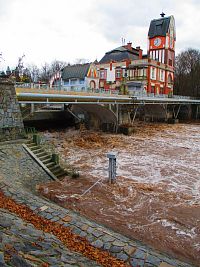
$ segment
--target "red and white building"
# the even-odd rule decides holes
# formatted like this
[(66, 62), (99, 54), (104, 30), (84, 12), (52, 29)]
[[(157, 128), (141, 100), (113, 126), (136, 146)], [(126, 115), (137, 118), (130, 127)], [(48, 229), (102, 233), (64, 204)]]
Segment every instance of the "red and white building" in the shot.
[(125, 45), (114, 49), (106, 53), (102, 59), (101, 59), (97, 65), (97, 67), (99, 74), (99, 88), (115, 90), (116, 89), (120, 90), (120, 87), (125, 78), (127, 74), (127, 69), (131, 62), (142, 57), (142, 51), (139, 47), (133, 48), (131, 43), (130, 42)]
[(166, 94), (168, 95), (173, 93), (174, 74), (175, 54), (175, 45), (176, 37), (174, 16), (164, 17), (163, 12), (160, 18), (151, 21), (148, 34), (148, 48), (147, 55), (143, 55), (142, 51), (139, 47), (133, 48), (130, 42), (127, 44), (106, 53), (97, 66), (99, 73), (99, 87), (106, 89), (120, 89), (122, 82), (125, 83), (130, 94), (144, 93), (157, 95), (158, 94)]
[(138, 88), (142, 88), (149, 94), (166, 94), (168, 95), (173, 93), (174, 74), (175, 56), (175, 44), (176, 38), (174, 16), (164, 17), (164, 14), (160, 14), (163, 16), (161, 18), (151, 21), (148, 36), (148, 53), (146, 58), (139, 60), (132, 61), (128, 68), (128, 80), (127, 84), (129, 88), (129, 90)]

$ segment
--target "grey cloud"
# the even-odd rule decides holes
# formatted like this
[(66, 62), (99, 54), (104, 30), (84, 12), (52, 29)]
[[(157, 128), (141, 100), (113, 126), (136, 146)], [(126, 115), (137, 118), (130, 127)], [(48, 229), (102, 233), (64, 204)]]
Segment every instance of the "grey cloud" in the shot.
[[(116, 42), (120, 38), (129, 31), (130, 33), (130, 29), (135, 27), (142, 28), (146, 28), (147, 32), (151, 19), (158, 18), (162, 10), (166, 13), (170, 12), (169, 6), (173, 6), (173, 0), (165, 1), (154, 0), (150, 1), (126, 0), (121, 1), (119, 0), (110, 0), (108, 1), (104, 0), (99, 1), (94, 1), (89, 12), (90, 15), (85, 18), (104, 35), (108, 40)], [(171, 15), (170, 13), (166, 15)]]

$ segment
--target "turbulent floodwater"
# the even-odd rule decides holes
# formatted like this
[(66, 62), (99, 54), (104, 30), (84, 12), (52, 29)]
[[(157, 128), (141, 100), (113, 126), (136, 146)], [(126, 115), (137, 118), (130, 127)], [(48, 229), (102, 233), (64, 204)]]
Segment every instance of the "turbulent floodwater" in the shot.
[[(64, 162), (80, 170), (81, 177), (77, 179), (66, 178), (60, 183), (52, 183), (42, 186), (39, 190), (62, 205), (73, 209), (130, 237), (139, 239), (148, 244), (162, 251), (200, 266), (200, 149), (200, 124), (180, 124), (174, 125), (137, 123), (136, 128), (136, 133), (131, 136), (97, 133), (86, 131), (81, 132), (72, 130), (53, 132), (43, 132), (45, 138), (54, 144), (61, 155)], [(108, 160), (105, 155), (111, 151), (117, 152), (117, 184), (109, 185), (106, 180), (108, 175)], [(103, 180), (84, 196), (80, 197), (86, 190), (100, 178)], [(76, 199), (70, 198), (76, 193)]]

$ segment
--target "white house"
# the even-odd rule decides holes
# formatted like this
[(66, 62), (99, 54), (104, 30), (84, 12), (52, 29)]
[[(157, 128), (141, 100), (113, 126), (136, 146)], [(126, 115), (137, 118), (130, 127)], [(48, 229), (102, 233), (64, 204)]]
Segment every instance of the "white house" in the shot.
[(55, 73), (52, 77), (50, 81), (50, 87), (57, 86), (61, 86), (63, 90), (70, 91), (85, 91), (89, 89), (94, 89), (98, 88), (99, 83), (99, 79), (97, 70), (96, 66), (92, 63), (89, 63), (85, 64), (81, 64), (69, 65), (65, 67), (59, 72)]

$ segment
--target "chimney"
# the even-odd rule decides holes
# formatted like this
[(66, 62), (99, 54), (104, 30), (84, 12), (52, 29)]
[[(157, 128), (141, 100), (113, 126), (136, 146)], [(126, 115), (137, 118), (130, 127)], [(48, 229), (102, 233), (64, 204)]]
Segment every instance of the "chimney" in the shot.
[(125, 45), (125, 49), (126, 48), (130, 50), (132, 50), (132, 43), (130, 41), (126, 44), (128, 45)]
[(141, 46), (137, 46), (136, 48), (139, 52), (139, 59), (142, 59), (143, 50), (139, 47)]

